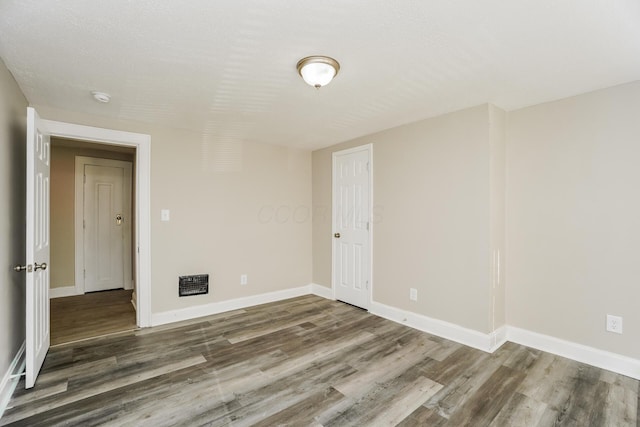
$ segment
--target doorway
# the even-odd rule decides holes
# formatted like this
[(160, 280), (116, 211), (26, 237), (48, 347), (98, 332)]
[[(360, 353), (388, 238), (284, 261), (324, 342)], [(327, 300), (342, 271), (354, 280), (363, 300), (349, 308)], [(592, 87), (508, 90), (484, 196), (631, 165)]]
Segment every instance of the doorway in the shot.
[(151, 327), (151, 289), (150, 224), (150, 195), (151, 139), (150, 135), (74, 124), (70, 123), (50, 120), (40, 120), (41, 126), (45, 129), (46, 137), (50, 136), (65, 139), (85, 141), (104, 145), (135, 148), (136, 152), (134, 187), (135, 185), (134, 228), (135, 283), (136, 291), (136, 322), (139, 327)]
[(372, 144), (333, 153), (333, 189), (332, 193), (333, 215), (333, 241), (332, 250), (333, 268), (332, 277), (334, 298), (368, 310), (371, 302), (371, 271), (372, 247), (371, 243), (372, 223), (371, 219), (372, 205)]
[(26, 239), (25, 264), (16, 266), (14, 270), (27, 272), (27, 283), (25, 319), (26, 326), (25, 353), (25, 388), (33, 387), (50, 345), (50, 306), (49, 293), (50, 263), (49, 253), (50, 221), (49, 197), (50, 167), (49, 155), (51, 137), (124, 147), (134, 147), (136, 154), (134, 183), (136, 188), (134, 225), (135, 229), (135, 281), (137, 292), (136, 324), (140, 327), (151, 326), (151, 290), (150, 227), (150, 135), (79, 125), (57, 121), (40, 119), (34, 108), (27, 106), (27, 116), (25, 228)]
[(135, 329), (136, 325), (134, 282), (132, 236), (132, 226), (136, 222), (131, 212), (136, 197), (132, 182), (132, 173), (136, 158), (136, 148), (99, 144), (83, 141), (51, 137), (51, 278), (50, 283), (51, 309), (51, 345)]

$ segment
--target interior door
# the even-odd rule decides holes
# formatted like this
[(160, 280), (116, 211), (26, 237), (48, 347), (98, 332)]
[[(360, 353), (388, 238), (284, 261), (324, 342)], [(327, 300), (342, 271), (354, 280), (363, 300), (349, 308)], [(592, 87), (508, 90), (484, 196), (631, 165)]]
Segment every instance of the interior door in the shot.
[(25, 385), (27, 389), (33, 387), (50, 345), (49, 290), (49, 225), (50, 183), (49, 179), (50, 161), (50, 138), (44, 129), (36, 111), (32, 108), (27, 109), (27, 166), (26, 189), (26, 301), (26, 374)]
[(370, 299), (370, 212), (371, 208), (370, 181), (370, 170), (371, 146), (366, 146), (334, 153), (333, 158), (333, 208), (333, 222), (334, 226), (333, 245), (333, 253), (334, 267), (333, 276), (334, 290), (336, 299), (367, 309), (369, 308)]
[(85, 292), (125, 288), (125, 221), (131, 221), (125, 212), (124, 169), (120, 167), (85, 165), (84, 208), (85, 231), (84, 235), (85, 265)]

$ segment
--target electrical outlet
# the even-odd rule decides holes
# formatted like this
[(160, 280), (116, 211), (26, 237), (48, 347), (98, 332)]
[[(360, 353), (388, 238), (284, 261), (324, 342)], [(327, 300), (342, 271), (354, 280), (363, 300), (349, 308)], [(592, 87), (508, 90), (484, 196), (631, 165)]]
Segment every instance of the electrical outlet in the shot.
[(242, 274), (240, 277), (240, 284), (243, 285), (247, 285), (248, 281), (248, 278), (246, 274)]
[(612, 332), (620, 334), (622, 334), (623, 330), (623, 319), (621, 316), (607, 315), (606, 318), (606, 329), (608, 332)]
[(417, 301), (418, 298), (417, 289), (413, 288), (410, 288), (410, 300), (415, 301)]

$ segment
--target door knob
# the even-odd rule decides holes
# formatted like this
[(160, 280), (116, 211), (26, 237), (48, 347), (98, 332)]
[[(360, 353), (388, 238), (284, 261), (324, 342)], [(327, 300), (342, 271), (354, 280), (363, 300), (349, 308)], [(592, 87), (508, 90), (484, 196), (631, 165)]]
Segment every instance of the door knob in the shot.
[(34, 263), (34, 271), (36, 271), (40, 269), (44, 271), (45, 270), (47, 269), (47, 263), (37, 264), (39, 263)]
[(338, 233), (334, 233), (334, 237), (336, 238), (340, 238), (341, 236), (339, 232)]
[(123, 220), (123, 218), (122, 214), (117, 214), (115, 218), (116, 219), (116, 223), (117, 225), (121, 225)]
[(32, 266), (30, 265), (21, 266), (23, 265), (17, 265), (14, 267), (14, 271), (19, 272), (25, 271), (30, 272), (32, 271)]

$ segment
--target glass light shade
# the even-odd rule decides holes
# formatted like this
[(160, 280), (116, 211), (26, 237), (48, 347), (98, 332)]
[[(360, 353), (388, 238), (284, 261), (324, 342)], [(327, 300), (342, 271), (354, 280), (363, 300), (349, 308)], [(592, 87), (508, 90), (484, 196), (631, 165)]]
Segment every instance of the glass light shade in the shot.
[(331, 65), (322, 63), (311, 63), (302, 67), (300, 73), (305, 82), (314, 87), (321, 87), (327, 85), (332, 80), (336, 73), (334, 68)]
[(314, 56), (300, 60), (297, 67), (300, 74), (306, 83), (317, 88), (327, 85), (337, 75), (339, 68), (339, 64), (333, 59), (328, 57)]

